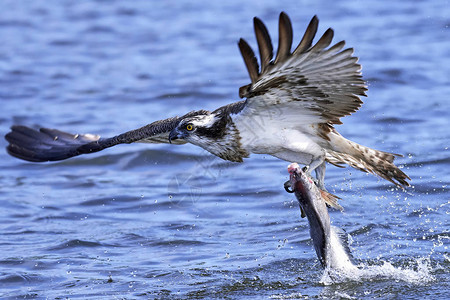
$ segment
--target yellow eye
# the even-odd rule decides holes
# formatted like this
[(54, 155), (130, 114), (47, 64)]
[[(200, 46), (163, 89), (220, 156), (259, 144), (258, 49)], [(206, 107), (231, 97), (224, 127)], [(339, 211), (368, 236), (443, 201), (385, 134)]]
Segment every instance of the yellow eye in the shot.
[(187, 124), (186, 128), (188, 131), (192, 131), (193, 129), (193, 125), (191, 124)]

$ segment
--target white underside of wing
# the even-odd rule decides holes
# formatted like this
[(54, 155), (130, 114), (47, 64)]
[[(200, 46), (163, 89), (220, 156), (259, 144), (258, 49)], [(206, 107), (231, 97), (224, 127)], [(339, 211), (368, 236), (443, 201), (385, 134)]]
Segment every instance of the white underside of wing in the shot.
[(321, 117), (320, 113), (313, 110), (317, 107), (312, 100), (311, 97), (305, 97), (301, 100), (295, 101), (291, 100), (293, 99), (302, 97), (294, 90), (286, 90), (274, 89), (267, 91), (264, 95), (256, 96), (251, 98), (251, 104), (247, 105), (238, 116), (243, 119), (247, 119), (252, 121), (256, 121), (261, 123), (265, 121), (270, 123), (277, 122), (289, 127), (295, 127), (326, 122), (326, 120)]
[(318, 139), (320, 139), (315, 132), (314, 125), (320, 119), (309, 111), (305, 114), (300, 113), (295, 105), (284, 105), (279, 107), (274, 106), (269, 109), (262, 109), (258, 111), (255, 107), (243, 111), (240, 115), (233, 116), (233, 120), (240, 133), (242, 146), (247, 152), (262, 154), (269, 154), (286, 161), (307, 164), (311, 163), (313, 158), (324, 155), (324, 150), (318, 145)]

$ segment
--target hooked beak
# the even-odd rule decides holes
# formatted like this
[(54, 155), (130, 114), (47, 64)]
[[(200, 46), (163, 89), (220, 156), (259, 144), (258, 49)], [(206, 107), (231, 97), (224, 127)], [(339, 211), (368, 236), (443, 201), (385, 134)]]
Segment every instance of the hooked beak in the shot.
[(169, 134), (169, 143), (172, 143), (172, 141), (180, 138), (180, 134), (178, 130), (176, 128), (172, 130)]

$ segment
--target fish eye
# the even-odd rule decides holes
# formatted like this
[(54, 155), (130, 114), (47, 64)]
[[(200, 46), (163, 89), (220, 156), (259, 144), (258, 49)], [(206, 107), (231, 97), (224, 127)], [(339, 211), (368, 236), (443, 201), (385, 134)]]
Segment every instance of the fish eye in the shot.
[(189, 124), (186, 125), (186, 128), (188, 131), (192, 131), (193, 129), (193, 125), (189, 123)]

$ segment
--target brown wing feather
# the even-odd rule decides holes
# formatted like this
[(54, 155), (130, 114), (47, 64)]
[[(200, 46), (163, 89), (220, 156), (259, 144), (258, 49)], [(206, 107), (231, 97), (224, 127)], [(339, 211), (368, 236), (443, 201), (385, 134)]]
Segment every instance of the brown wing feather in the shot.
[(328, 29), (314, 45), (313, 41), (318, 27), (318, 19), (315, 15), (311, 20), (301, 41), (293, 53), (290, 53), (292, 38), (292, 25), (285, 13), (281, 13), (279, 21), (279, 47), (276, 58), (272, 61), (270, 38), (266, 28), (259, 19), (255, 19), (255, 31), (261, 56), (261, 71), (259, 68), (254, 53), (246, 43), (241, 38), (240, 45), (241, 51), (252, 81), (250, 85), (241, 87), (239, 93), (242, 98), (247, 97), (247, 105), (253, 111), (259, 109), (267, 109), (272, 105), (279, 108), (298, 109), (299, 115), (304, 114), (317, 116), (316, 123), (324, 123), (341, 124), (340, 118), (358, 110), (362, 103), (359, 96), (365, 96), (366, 87), (360, 72), (361, 67), (357, 62), (357, 58), (352, 56), (353, 52), (351, 48), (342, 50), (345, 45), (344, 41), (331, 45), (334, 33), (332, 29)]
[(275, 64), (281, 61), (283, 61), (291, 54), (291, 50), (293, 38), (293, 34), (292, 27), (289, 17), (283, 12), (281, 12), (279, 20), (279, 45), (274, 63)]
[(319, 40), (309, 51), (313, 52), (317, 52), (321, 51), (330, 45), (334, 36), (334, 31), (330, 28), (326, 30), (326, 31)]
[(301, 41), (295, 50), (294, 49), (293, 55), (296, 55), (304, 52), (311, 47), (314, 38), (317, 32), (318, 26), (318, 20), (317, 16), (314, 16), (311, 20), (309, 24)]
[(261, 73), (265, 72), (268, 68), (273, 56), (273, 48), (270, 36), (267, 29), (264, 24), (259, 18), (255, 17), (254, 20), (254, 27), (255, 35), (257, 39), (258, 46), (260, 54), (261, 64)]
[(246, 41), (241, 38), (238, 44), (239, 46), (240, 51), (243, 58), (249, 74), (252, 83), (255, 83), (256, 81), (259, 77), (259, 67), (256, 56), (255, 55), (252, 49), (248, 44)]

